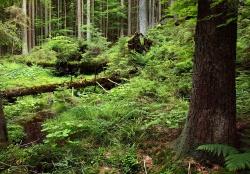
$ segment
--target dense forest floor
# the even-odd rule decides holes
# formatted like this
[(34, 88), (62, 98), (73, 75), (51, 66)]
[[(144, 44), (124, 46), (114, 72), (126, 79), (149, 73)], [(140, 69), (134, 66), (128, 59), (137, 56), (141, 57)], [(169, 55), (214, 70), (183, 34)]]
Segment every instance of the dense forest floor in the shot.
[[(7, 149), (1, 150), (0, 157), (0, 173), (85, 173), (89, 174), (93, 173), (141, 173), (180, 174), (187, 173), (190, 164), (192, 170), (196, 173), (230, 173), (225, 169), (214, 164), (205, 165), (190, 159), (176, 159), (173, 149), (176, 145), (174, 140), (180, 135), (188, 111), (191, 87), (193, 47), (194, 46), (193, 37), (195, 21), (191, 19), (176, 27), (173, 20), (164, 25), (160, 25), (150, 30), (146, 38), (153, 42), (152, 48), (141, 53), (128, 49), (128, 43), (131, 38), (126, 37), (122, 38), (115, 44), (111, 45), (102, 38), (95, 38), (86, 48), (83, 52), (79, 51), (85, 43), (81, 43), (67, 37), (56, 37), (35, 50), (28, 56), (22, 56), (2, 57), (0, 63), (1, 74), (0, 85), (0, 91), (10, 91), (38, 87), (37, 86), (89, 81), (95, 82), (84, 88), (76, 89), (62, 85), (58, 88), (47, 93), (40, 92), (36, 95), (22, 96), (13, 96), (4, 101), (4, 112), (7, 119), (10, 144)], [(250, 72), (249, 61), (242, 46), (239, 51), (237, 63), (237, 105), (238, 129), (240, 134), (239, 143), (241, 147), (249, 148), (250, 124)], [(64, 62), (70, 62), (76, 64), (95, 64), (96, 70), (83, 73), (79, 67), (73, 68)], [(95, 80), (101, 78), (108, 78), (111, 85), (106, 85)], [(42, 63), (53, 66), (38, 66)], [(80, 60), (79, 55), (85, 58)]]

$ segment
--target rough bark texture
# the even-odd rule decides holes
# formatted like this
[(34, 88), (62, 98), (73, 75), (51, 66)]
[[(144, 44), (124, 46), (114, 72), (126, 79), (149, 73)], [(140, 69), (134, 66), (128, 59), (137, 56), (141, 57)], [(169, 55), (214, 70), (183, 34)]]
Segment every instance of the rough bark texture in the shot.
[(2, 98), (2, 94), (0, 94), (0, 147), (7, 144), (8, 140), (7, 130), (5, 117), (4, 114), (3, 109)]
[(215, 7), (211, 8), (211, 0), (198, 0), (198, 17), (195, 40), (196, 44), (195, 51), (193, 81), (193, 85), (190, 108), (187, 121), (181, 137), (180, 150), (181, 154), (190, 154), (198, 157), (195, 151), (198, 145), (205, 144), (212, 144), (217, 143), (224, 144), (235, 145), (236, 133), (236, 107), (235, 84), (235, 68), (236, 50), (237, 28), (236, 17), (237, 19), (237, 3), (232, 1), (224, 1)]

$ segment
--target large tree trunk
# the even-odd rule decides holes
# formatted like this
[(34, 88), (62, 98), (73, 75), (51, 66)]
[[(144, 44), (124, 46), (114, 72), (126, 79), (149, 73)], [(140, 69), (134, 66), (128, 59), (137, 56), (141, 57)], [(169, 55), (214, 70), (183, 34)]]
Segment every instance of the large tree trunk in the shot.
[(140, 34), (141, 32), (144, 36), (146, 34), (148, 27), (148, 22), (147, 7), (147, 1), (145, 0), (140, 0), (139, 3), (139, 24)]
[(180, 147), (179, 151), (183, 154), (190, 154), (198, 157), (195, 149), (202, 144), (224, 144), (235, 145), (236, 131), (236, 107), (235, 84), (235, 68), (236, 50), (237, 28), (237, 0), (229, 1), (224, 1), (215, 7), (211, 7), (211, 0), (198, 0), (198, 16), (195, 40), (196, 43), (193, 76), (193, 85), (190, 108), (187, 121), (181, 137)]
[[(28, 41), (27, 26), (27, 22), (23, 28), (23, 29), (22, 33), (23, 31), (22, 38), (22, 54), (24, 55), (28, 54)], [(26, 17), (27, 15), (27, 1), (25, 0), (23, 0), (22, 7), (23, 13)]]
[(6, 145), (8, 141), (7, 130), (6, 122), (3, 110), (2, 97), (1, 93), (0, 95), (0, 146), (5, 145)]

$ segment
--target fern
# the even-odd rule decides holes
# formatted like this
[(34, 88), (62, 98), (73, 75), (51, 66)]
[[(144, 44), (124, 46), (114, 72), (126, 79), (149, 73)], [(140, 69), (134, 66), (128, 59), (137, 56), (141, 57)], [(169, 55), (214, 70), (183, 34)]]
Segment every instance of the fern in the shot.
[(230, 171), (234, 171), (247, 169), (250, 168), (250, 152), (241, 153), (236, 149), (233, 147), (227, 145), (219, 144), (208, 144), (206, 145), (202, 145), (197, 148), (197, 150), (199, 150), (209, 152), (219, 156), (222, 155), (225, 159), (225, 164), (226, 168)]
[(241, 170), (245, 169), (250, 168), (250, 153), (243, 153), (239, 154), (234, 154), (230, 155), (225, 158), (226, 162), (225, 164), (227, 169), (228, 168), (231, 171)]
[(205, 145), (202, 145), (197, 148), (197, 150), (199, 150), (209, 152), (214, 154), (215, 155), (219, 155), (217, 156), (223, 155), (223, 157), (226, 157), (233, 154), (237, 154), (239, 153), (238, 150), (233, 147), (227, 145), (219, 144), (209, 144)]

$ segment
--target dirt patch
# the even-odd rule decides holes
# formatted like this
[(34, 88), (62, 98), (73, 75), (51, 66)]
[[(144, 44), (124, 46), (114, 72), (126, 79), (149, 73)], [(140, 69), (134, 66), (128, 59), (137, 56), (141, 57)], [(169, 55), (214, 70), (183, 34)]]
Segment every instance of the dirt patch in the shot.
[(26, 134), (26, 136), (22, 144), (23, 147), (29, 146), (33, 144), (41, 143), (45, 137), (45, 135), (42, 131), (42, 125), (44, 121), (55, 116), (55, 113), (54, 113), (50, 111), (41, 111), (36, 114), (36, 115), (33, 119), (28, 121), (24, 123), (23, 124), (24, 130)]
[(171, 147), (172, 143), (175, 139), (177, 139), (181, 132), (181, 129), (179, 128), (169, 128), (161, 126), (157, 126), (147, 130), (147, 134), (146, 138), (140, 146), (140, 151), (144, 153), (145, 154), (157, 154), (163, 150), (164, 150)]

